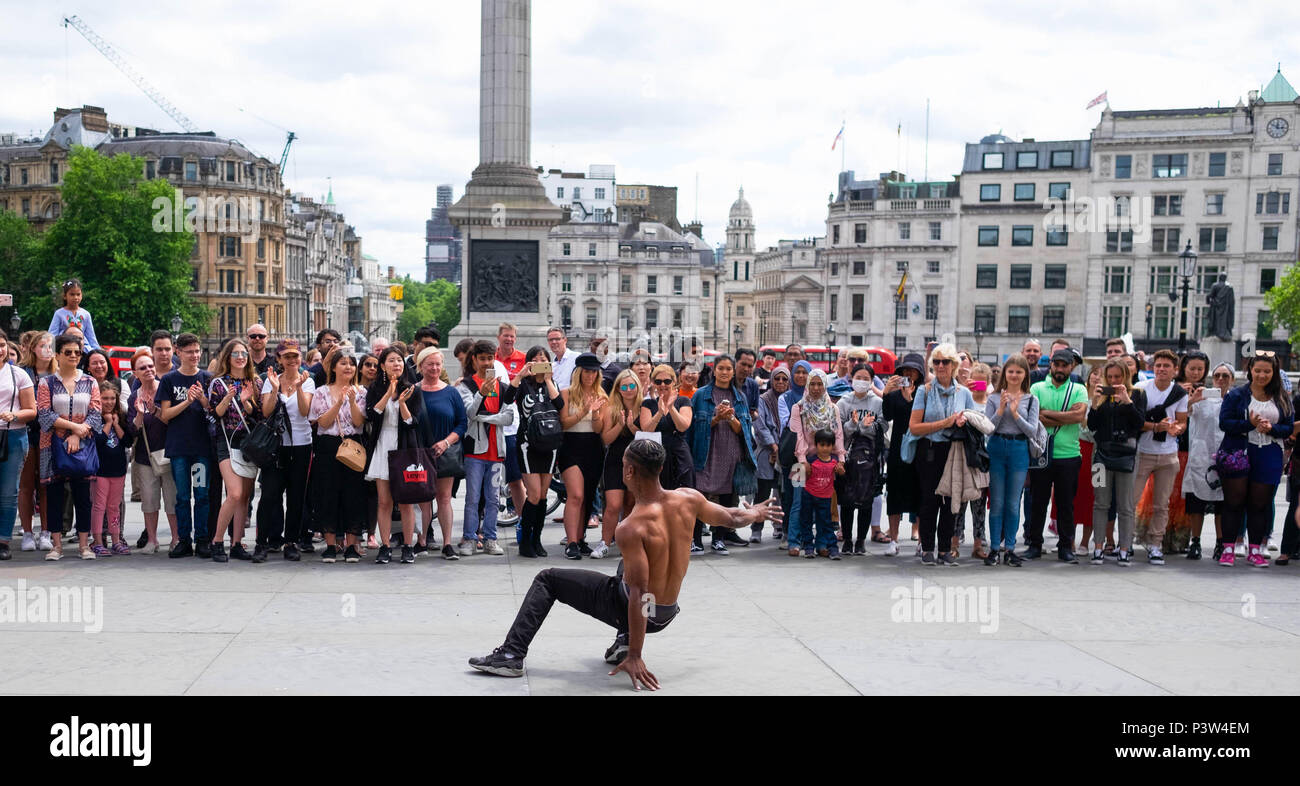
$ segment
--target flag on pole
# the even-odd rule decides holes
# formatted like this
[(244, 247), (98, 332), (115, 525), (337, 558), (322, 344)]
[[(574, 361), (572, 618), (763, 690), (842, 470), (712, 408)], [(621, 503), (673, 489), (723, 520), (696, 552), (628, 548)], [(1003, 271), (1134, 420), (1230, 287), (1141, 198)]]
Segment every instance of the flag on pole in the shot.
[(835, 150), (838, 143), (842, 138), (845, 130), (843, 122), (841, 128), (835, 137), (832, 146), (832, 150)]
[(1104, 92), (1092, 100), (1085, 109), (1090, 109), (1104, 102), (1108, 104), (1108, 91), (1104, 91)]
[(907, 274), (905, 271), (896, 292), (896, 300), (901, 301), (902, 297), (903, 297), (907, 282)]

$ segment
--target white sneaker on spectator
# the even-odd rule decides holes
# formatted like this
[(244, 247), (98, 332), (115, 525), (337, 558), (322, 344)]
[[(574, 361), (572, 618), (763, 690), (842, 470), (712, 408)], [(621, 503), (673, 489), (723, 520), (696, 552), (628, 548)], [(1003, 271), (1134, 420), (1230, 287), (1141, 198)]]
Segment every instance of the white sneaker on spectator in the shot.
[(458, 554), (462, 557), (472, 557), (475, 553), (475, 542), (468, 540), (462, 540), (458, 548)]
[(898, 544), (894, 541), (891, 540), (888, 544), (884, 552), (884, 556), (897, 556), (899, 552)]
[(608, 545), (602, 540), (598, 545), (592, 548), (591, 558), (596, 559), (601, 559), (607, 556), (609, 549)]
[(504, 552), (496, 540), (485, 540), (484, 551), (487, 555), (497, 556), (504, 555)]
[(34, 534), (30, 532), (24, 532), (22, 536), (21, 547), (21, 551), (27, 552), (36, 550), (36, 544)]
[(1238, 542), (1235, 547), (1235, 555), (1238, 557), (1245, 557), (1248, 553), (1246, 545), (1242, 542)]
[(39, 537), (38, 544), (38, 549), (42, 551), (51, 551), (53, 548), (51, 537), (47, 531), (42, 530)]

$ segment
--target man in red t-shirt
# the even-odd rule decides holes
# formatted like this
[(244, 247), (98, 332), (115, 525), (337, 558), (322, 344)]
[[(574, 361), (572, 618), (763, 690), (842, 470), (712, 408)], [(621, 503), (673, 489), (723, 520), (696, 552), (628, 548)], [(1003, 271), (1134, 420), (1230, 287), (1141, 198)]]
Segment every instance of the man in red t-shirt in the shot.
[(515, 325), (508, 323), (502, 323), (498, 329), (498, 345), (495, 358), (505, 366), (509, 375), (509, 380), (511, 383), (522, 370), (525, 364), (525, 354), (515, 348), (517, 337), (517, 331)]

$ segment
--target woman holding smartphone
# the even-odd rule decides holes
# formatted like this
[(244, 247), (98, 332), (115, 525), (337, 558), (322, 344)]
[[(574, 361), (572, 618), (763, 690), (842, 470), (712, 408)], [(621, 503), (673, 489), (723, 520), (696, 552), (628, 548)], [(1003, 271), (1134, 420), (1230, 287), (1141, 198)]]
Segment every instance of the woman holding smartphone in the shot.
[(1094, 489), (1093, 522), (1092, 536), (1094, 545), (1090, 562), (1095, 565), (1103, 563), (1105, 534), (1110, 508), (1114, 501), (1118, 511), (1117, 555), (1119, 567), (1130, 567), (1135, 527), (1135, 510), (1133, 502), (1134, 474), (1138, 441), (1146, 415), (1146, 397), (1144, 391), (1134, 387), (1127, 364), (1118, 359), (1112, 359), (1103, 366), (1103, 383), (1094, 387), (1086, 422), (1094, 438), (1093, 463), (1104, 467), (1104, 483)]
[(520, 556), (526, 558), (546, 557), (547, 553), (542, 546), (541, 533), (545, 523), (546, 503), (556, 459), (556, 449), (529, 443), (529, 423), (534, 414), (544, 418), (557, 418), (564, 405), (564, 400), (553, 378), (553, 369), (544, 346), (533, 346), (526, 355), (524, 368), (502, 392), (503, 403), (517, 406), (519, 425), (517, 451), (525, 487), (526, 501), (520, 516), (518, 543)]

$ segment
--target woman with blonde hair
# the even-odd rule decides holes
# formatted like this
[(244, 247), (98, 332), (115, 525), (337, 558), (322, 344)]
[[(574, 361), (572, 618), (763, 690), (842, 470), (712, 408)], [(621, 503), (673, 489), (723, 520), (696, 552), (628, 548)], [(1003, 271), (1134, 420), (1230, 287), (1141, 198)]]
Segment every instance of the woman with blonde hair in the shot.
[(694, 486), (694, 464), (685, 438), (693, 420), (693, 411), (690, 399), (679, 394), (677, 377), (670, 366), (661, 364), (654, 369), (651, 377), (652, 385), (641, 405), (639, 426), (641, 431), (658, 432), (667, 457), (660, 474), (662, 486), (668, 490)]
[[(965, 410), (975, 407), (970, 391), (957, 382), (958, 353), (954, 345), (945, 343), (934, 347), (930, 357), (933, 378), (915, 393), (908, 429), (917, 440), (914, 462), (920, 480), (920, 503), (919, 518), (923, 565), (957, 566), (956, 553), (950, 550), (954, 519), (949, 498), (937, 495), (937, 488), (947, 462), (953, 432), (965, 426)], [(936, 543), (946, 549), (935, 554)]]
[(561, 391), (564, 404), (560, 414), (564, 434), (558, 463), (566, 491), (564, 522), (566, 534), (565, 558), (575, 560), (593, 553), (584, 541), (584, 525), (588, 518), (603, 467), (604, 451), (600, 435), (597, 431), (609, 399), (602, 386), (600, 359), (594, 353), (584, 353), (577, 358), (571, 387)]
[(613, 393), (605, 410), (601, 428), (601, 437), (606, 448), (603, 479), (604, 501), (601, 542), (592, 550), (592, 558), (602, 558), (607, 555), (617, 524), (624, 513), (629, 512), (634, 503), (622, 479), (624, 453), (639, 429), (640, 404), (644, 397), (639, 372), (629, 368), (620, 373), (614, 380)]
[[(28, 445), (27, 458), (22, 467), (19, 484), (18, 513), (23, 533), (21, 547), (23, 551), (39, 550), (48, 552), (52, 547), (51, 535), (53, 529), (62, 530), (62, 521), (51, 526), (47, 513), (46, 486), (39, 482), (40, 428), (38, 419), (32, 419), (27, 424)], [(28, 375), (34, 389), (39, 385), (41, 380), (56, 371), (56, 365), (52, 334), (45, 331), (30, 331), (25, 337), (20, 350), (19, 367)], [(33, 518), (37, 506), (35, 502), (39, 504), (41, 529), (38, 543), (33, 533)]]
[[(248, 502), (252, 496), (254, 478), (239, 473), (233, 462), (233, 455), (239, 448), (255, 423), (261, 419), (260, 383), (254, 372), (249, 347), (243, 340), (234, 339), (226, 343), (214, 362), (214, 378), (209, 386), (208, 397), (218, 422), (218, 434), (214, 442), (226, 496), (219, 510), (215, 528), (212, 533), (212, 561), (220, 563), (234, 559), (251, 561), (254, 557), (243, 547), (242, 540), (247, 522)], [(232, 543), (228, 556), (224, 549), (225, 529), (233, 520)]]

